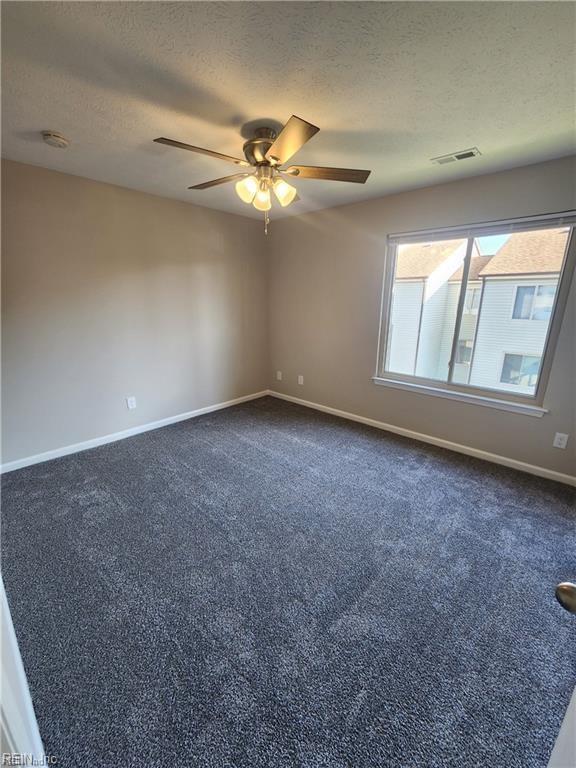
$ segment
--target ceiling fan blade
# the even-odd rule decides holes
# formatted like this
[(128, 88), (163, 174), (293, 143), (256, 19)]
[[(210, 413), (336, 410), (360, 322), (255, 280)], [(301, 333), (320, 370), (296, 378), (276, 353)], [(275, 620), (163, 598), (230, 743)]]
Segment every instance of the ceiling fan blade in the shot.
[(281, 165), (288, 161), (296, 152), (321, 129), (304, 120), (296, 116), (292, 115), (266, 153), (266, 158), (276, 165)]
[(297, 165), (284, 169), (280, 172), (296, 177), (306, 179), (331, 180), (358, 183), (365, 183), (371, 172), (370, 170), (348, 169), (326, 167), (304, 166)]
[(251, 174), (247, 173), (238, 173), (223, 177), (207, 182), (188, 187), (189, 190), (203, 190), (215, 186), (231, 182), (245, 177)]
[(174, 140), (163, 137), (154, 139), (154, 142), (171, 146), (202, 154), (236, 164), (242, 166), (250, 166), (250, 163), (244, 160), (210, 150), (194, 146)]

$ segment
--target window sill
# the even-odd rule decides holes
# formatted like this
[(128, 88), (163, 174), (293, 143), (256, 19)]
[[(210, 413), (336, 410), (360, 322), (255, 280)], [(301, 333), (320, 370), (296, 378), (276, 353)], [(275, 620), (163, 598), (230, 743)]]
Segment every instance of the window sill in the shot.
[(505, 400), (453, 390), (444, 389), (423, 384), (379, 377), (373, 377), (374, 384), (436, 397), (455, 400), (471, 404), (539, 418), (548, 413), (547, 409), (534, 405)]

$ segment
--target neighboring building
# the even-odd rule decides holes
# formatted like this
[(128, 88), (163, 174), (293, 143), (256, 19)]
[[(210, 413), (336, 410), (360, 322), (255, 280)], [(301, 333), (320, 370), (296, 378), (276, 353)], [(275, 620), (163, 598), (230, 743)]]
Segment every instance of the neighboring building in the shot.
[[(460, 332), (454, 361), (453, 382), (525, 394), (533, 394), (540, 365), (569, 231), (565, 228), (511, 234), (494, 255), (482, 255), (482, 239), (474, 242)], [(391, 328), (388, 348), (387, 371), (447, 381), (466, 246), (466, 239), (424, 244), (401, 245), (398, 253), (392, 307)]]
[(388, 353), (387, 369), (395, 372), (427, 378), (445, 380), (447, 375), (458, 296), (458, 286), (449, 283), (450, 277), (456, 273), (463, 263), (466, 249), (466, 239), (425, 244), (415, 244), (400, 246), (397, 258)]

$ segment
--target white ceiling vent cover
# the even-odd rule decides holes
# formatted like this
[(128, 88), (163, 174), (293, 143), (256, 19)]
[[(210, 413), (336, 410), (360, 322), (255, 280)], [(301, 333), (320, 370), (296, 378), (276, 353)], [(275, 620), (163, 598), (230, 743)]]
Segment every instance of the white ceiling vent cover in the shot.
[(481, 153), (477, 147), (473, 147), (467, 149), (437, 157), (431, 159), (431, 162), (441, 165), (467, 159), (481, 155)]

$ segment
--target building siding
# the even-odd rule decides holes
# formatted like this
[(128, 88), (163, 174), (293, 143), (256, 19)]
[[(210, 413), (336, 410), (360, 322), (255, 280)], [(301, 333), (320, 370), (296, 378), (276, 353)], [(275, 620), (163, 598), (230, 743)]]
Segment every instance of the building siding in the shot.
[(486, 278), (470, 379), (470, 385), (487, 388), (493, 388), (523, 394), (533, 394), (533, 388), (519, 385), (507, 384), (500, 381), (505, 353), (542, 356), (549, 324), (545, 321), (512, 319), (512, 314), (517, 286), (544, 285), (557, 285), (557, 279), (548, 279), (540, 277), (522, 279), (508, 279)]
[[(460, 340), (473, 340), (476, 335), (471, 366), (455, 365), (455, 382), (467, 383), (472, 386), (521, 394), (534, 394), (531, 387), (500, 382), (505, 353), (512, 354), (542, 356), (549, 324), (545, 321), (513, 319), (512, 315), (517, 286), (557, 285), (557, 279), (534, 276), (522, 279), (486, 278), (479, 313), (463, 313)], [(434, 292), (422, 281), (400, 281), (395, 284), (392, 312), (392, 326), (388, 356), (387, 371), (443, 381), (447, 380), (460, 284), (455, 282), (436, 285)]]
[(391, 315), (391, 321), (388, 334), (388, 346), (387, 369), (393, 372), (409, 375), (414, 375), (415, 368), (424, 282), (423, 280), (405, 282), (398, 282), (394, 285)]

